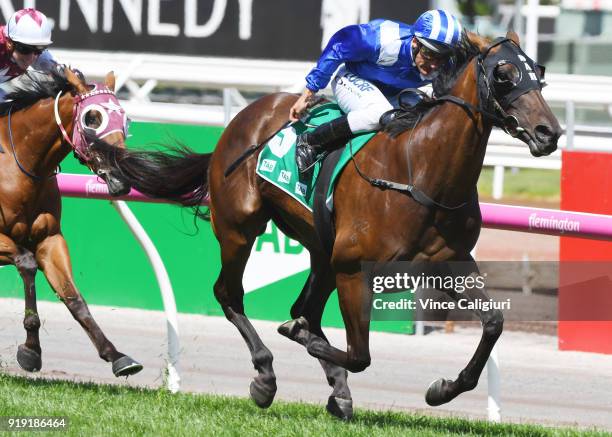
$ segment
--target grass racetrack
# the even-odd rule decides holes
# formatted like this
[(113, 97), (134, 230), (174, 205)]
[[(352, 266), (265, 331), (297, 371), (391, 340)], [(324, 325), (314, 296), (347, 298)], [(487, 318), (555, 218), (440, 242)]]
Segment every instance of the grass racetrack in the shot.
[[(426, 436), (579, 436), (612, 435), (599, 431), (548, 428), (532, 425), (493, 424), (487, 422), (450, 418), (441, 418), (396, 412), (379, 412), (357, 409), (353, 421), (345, 423), (329, 416), (321, 406), (301, 403), (275, 402), (268, 410), (261, 410), (248, 399), (208, 395), (172, 394), (164, 390), (137, 389), (125, 387), (12, 376), (0, 373), (0, 416), (63, 416), (68, 418), (68, 429), (44, 435), (81, 436), (114, 435), (129, 436), (240, 435), (270, 436), (274, 435), (295, 436)], [(31, 433), (20, 431), (12, 434), (21, 437)], [(0, 431), (0, 435), (8, 434)]]

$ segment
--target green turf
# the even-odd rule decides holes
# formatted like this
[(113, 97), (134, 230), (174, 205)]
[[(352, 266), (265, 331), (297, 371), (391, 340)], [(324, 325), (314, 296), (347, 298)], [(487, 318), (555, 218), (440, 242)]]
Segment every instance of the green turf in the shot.
[[(358, 409), (351, 423), (344, 423), (329, 416), (322, 406), (299, 403), (276, 402), (267, 410), (259, 410), (249, 399), (204, 395), (182, 394), (173, 395), (163, 390), (148, 390), (105, 385), (85, 384), (10, 376), (0, 373), (0, 416), (65, 416), (69, 418), (69, 425), (66, 431), (47, 433), (43, 435), (82, 436), (210, 436), (226, 435), (245, 436), (376, 436), (522, 436), (563, 436), (610, 435), (602, 432), (547, 428), (527, 425), (493, 424), (487, 422), (450, 418), (442, 418), (393, 412), (376, 412)], [(22, 436), (28, 433), (20, 432), (13, 435)]]
[[(556, 170), (528, 169), (514, 169), (506, 168), (504, 175), (504, 182), (503, 199), (510, 199), (553, 202), (559, 202), (560, 198), (560, 171)], [(478, 184), (479, 193), (481, 197), (492, 197), (493, 168), (489, 167), (485, 167), (482, 171)]]

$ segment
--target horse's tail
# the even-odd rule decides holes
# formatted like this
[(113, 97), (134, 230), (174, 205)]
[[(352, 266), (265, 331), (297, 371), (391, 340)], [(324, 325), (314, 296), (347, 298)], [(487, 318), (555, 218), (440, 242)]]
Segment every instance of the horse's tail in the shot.
[(176, 202), (182, 205), (198, 207), (202, 204), (208, 193), (208, 169), (212, 153), (197, 153), (183, 145), (167, 147), (168, 151), (157, 151), (131, 150), (110, 145), (102, 141), (95, 141), (93, 146), (97, 152), (102, 154), (104, 159), (118, 172), (122, 180), (137, 190), (149, 197)]

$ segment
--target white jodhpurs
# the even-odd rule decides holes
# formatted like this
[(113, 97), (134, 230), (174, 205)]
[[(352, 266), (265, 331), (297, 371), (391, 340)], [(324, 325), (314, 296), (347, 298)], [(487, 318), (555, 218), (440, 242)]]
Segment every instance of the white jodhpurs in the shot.
[(392, 105), (379, 89), (372, 83), (349, 72), (342, 66), (338, 71), (332, 82), (331, 87), (340, 108), (347, 114), (348, 123), (353, 133), (376, 130), (380, 127), (379, 121), (382, 114), (394, 108)]

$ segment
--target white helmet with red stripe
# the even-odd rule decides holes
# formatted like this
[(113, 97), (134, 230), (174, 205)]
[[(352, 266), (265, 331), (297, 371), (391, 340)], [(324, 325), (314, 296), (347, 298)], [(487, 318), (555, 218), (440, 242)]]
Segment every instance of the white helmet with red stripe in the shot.
[(47, 46), (52, 43), (51, 36), (52, 28), (48, 18), (41, 12), (33, 8), (27, 8), (15, 12), (10, 18), (6, 26), (6, 35), (13, 41), (32, 46)]

